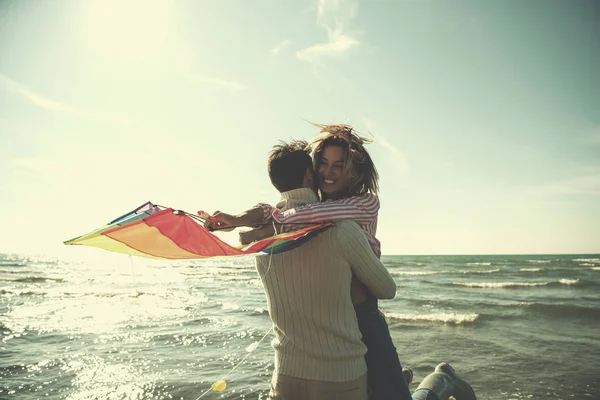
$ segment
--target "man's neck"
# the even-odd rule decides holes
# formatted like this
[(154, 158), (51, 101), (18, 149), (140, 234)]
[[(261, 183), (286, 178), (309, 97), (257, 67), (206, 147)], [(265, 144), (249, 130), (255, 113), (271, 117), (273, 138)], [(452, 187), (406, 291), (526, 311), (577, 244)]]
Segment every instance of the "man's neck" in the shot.
[(295, 189), (281, 193), (281, 199), (277, 206), (278, 210), (286, 210), (292, 208), (298, 207), (302, 205), (313, 203), (318, 201), (318, 197), (312, 189), (308, 188), (299, 188)]

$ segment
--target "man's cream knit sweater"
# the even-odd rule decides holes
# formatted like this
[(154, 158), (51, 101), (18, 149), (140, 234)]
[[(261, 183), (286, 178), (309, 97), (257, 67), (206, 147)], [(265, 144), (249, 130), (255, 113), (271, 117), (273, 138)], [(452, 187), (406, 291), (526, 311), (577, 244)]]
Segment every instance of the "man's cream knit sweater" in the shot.
[[(353, 271), (377, 298), (394, 298), (396, 289), (395, 282), (381, 262), (373, 253), (362, 229), (354, 221), (338, 221), (335, 226), (326, 230), (296, 249), (276, 255), (265, 255), (256, 257), (258, 271), (265, 289), (270, 316), (274, 325), (275, 337), (272, 342), (275, 352), (275, 362), (276, 372), (289, 376), (320, 381), (341, 382), (355, 380), (368, 372), (364, 358), (366, 348), (362, 341), (353, 305), (350, 296), (350, 284)], [(290, 208), (316, 201), (316, 196), (309, 188), (282, 193), (282, 201), (277, 207)]]

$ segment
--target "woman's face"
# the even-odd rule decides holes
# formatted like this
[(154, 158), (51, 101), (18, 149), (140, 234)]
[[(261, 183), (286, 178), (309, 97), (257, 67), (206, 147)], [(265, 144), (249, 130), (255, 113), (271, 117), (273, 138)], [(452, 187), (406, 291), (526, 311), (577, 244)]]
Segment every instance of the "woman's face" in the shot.
[(344, 170), (345, 155), (342, 147), (332, 145), (325, 147), (321, 157), (320, 164), (317, 172), (319, 187), (321, 191), (331, 198), (335, 198), (337, 193), (341, 192), (347, 187), (348, 183)]

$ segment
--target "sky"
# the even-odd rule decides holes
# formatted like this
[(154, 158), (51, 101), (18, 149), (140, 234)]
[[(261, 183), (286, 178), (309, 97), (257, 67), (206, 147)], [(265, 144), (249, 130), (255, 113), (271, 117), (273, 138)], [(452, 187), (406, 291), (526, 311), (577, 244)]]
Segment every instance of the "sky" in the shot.
[[(158, 1), (6, 1), (0, 3), (0, 252), (65, 252), (63, 241), (87, 232), (147, 201), (192, 212), (199, 210), (237, 213), (260, 202), (277, 203), (279, 195), (268, 181), (266, 155), (279, 140), (310, 139), (316, 129), (308, 123), (350, 123), (360, 132), (373, 134), (374, 142), (367, 147), (380, 173), (380, 209), (378, 234), (384, 254), (479, 254), (600, 253), (600, 3), (596, 1), (508, 0), (496, 1), (356, 0)], [(223, 238), (235, 245), (234, 233)]]

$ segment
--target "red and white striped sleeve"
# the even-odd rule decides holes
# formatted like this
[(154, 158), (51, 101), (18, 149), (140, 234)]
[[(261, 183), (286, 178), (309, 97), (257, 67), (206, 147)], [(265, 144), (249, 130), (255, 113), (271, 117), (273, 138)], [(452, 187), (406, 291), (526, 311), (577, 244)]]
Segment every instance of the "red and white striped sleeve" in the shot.
[(312, 203), (282, 212), (277, 209), (273, 209), (272, 214), (274, 220), (279, 223), (317, 223), (329, 221), (348, 220), (353, 220), (359, 224), (366, 224), (377, 218), (380, 204), (377, 196), (367, 193), (367, 194), (336, 200), (329, 200), (324, 202)]
[(272, 215), (276, 207), (274, 207), (266, 203), (259, 203), (253, 208), (261, 208), (263, 212), (263, 216), (262, 219), (258, 225), (263, 225), (271, 221), (272, 219)]

